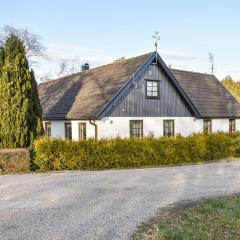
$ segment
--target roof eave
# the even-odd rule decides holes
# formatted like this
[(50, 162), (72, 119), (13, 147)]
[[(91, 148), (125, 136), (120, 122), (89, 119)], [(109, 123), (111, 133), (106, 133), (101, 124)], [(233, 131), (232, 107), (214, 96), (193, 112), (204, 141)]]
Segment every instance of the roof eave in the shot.
[(98, 120), (100, 119), (95, 116), (81, 116), (79, 117), (43, 117), (43, 121), (80, 121), (85, 120), (83, 121), (90, 120)]
[(235, 115), (231, 116), (233, 115), (225, 116), (209, 116), (211, 115), (207, 116), (208, 115), (197, 118), (199, 119), (240, 119), (240, 116), (233, 116)]

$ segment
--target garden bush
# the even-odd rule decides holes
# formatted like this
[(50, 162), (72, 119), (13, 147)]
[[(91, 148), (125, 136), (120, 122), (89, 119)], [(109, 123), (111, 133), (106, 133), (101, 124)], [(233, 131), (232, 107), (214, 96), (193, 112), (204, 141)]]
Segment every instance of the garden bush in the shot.
[(0, 174), (3, 173), (13, 173), (26, 172), (30, 170), (30, 157), (29, 150), (27, 149), (1, 149), (0, 152)]
[(231, 135), (231, 137), (233, 138), (234, 156), (236, 157), (240, 157), (240, 134), (238, 133), (234, 134)]
[(80, 141), (68, 141), (57, 139), (39, 139), (34, 142), (34, 164), (41, 170), (65, 170), (88, 169), (132, 168), (137, 167), (145, 167), (165, 165), (188, 164), (202, 162), (209, 162), (229, 157), (235, 154), (235, 147), (239, 147), (238, 153), (240, 154), (240, 144), (235, 143), (240, 140), (238, 134), (232, 135), (224, 133), (218, 133), (214, 134), (197, 134), (187, 137), (183, 137), (179, 136), (166, 138), (167, 137), (155, 138), (152, 137), (140, 139), (110, 139), (96, 140), (92, 139)]

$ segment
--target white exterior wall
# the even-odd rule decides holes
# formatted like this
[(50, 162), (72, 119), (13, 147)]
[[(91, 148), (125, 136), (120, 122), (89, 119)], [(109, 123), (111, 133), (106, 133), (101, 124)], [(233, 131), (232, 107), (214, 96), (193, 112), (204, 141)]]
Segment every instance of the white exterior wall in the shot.
[[(51, 136), (54, 138), (60, 138), (64, 139), (65, 137), (65, 127), (64, 125), (65, 121), (48, 121), (46, 122), (51, 122)], [(43, 125), (45, 129), (45, 122), (47, 121), (43, 121)]]
[[(193, 133), (198, 133), (203, 131), (203, 119), (196, 119), (192, 117), (109, 117), (100, 120), (96, 122), (98, 130), (98, 138), (112, 138), (116, 137), (127, 138), (129, 137), (129, 124), (130, 120), (143, 120), (143, 132), (144, 136), (148, 136), (152, 134), (156, 137), (163, 136), (163, 120), (169, 120), (173, 119), (175, 124), (175, 135), (179, 134), (183, 136), (187, 136)], [(72, 121), (72, 140), (78, 140), (79, 138), (78, 133), (79, 135), (78, 122), (86, 122), (86, 134), (87, 138), (95, 138), (95, 127), (88, 122), (90, 121), (77, 121)], [(53, 138), (65, 138), (65, 129), (64, 125), (65, 121), (51, 121), (51, 132)], [(212, 132), (229, 132), (229, 119), (212, 119)], [(236, 119), (236, 131), (240, 131), (240, 119)]]
[[(54, 138), (59, 138), (64, 139), (65, 137), (65, 122), (71, 122), (72, 124), (72, 139), (75, 140), (79, 140), (79, 135), (78, 137), (79, 132), (78, 125), (79, 122), (86, 122), (86, 129), (87, 129), (86, 133), (86, 137), (89, 138), (94, 138), (95, 136), (95, 130), (94, 126), (89, 123), (89, 121), (77, 121), (73, 120), (75, 121), (50, 121), (51, 123), (51, 137)], [(45, 120), (43, 123), (43, 124), (45, 128)]]
[(213, 119), (212, 122), (212, 132), (228, 132), (229, 130), (229, 119)]
[(75, 140), (79, 140), (79, 123), (81, 122), (85, 122), (86, 124), (86, 137), (89, 138), (94, 138), (95, 136), (95, 128), (91, 123), (90, 125), (89, 121), (77, 121), (75, 120), (70, 122), (72, 122), (72, 139)]
[(111, 117), (107, 118), (103, 118), (101, 122), (98, 122), (98, 134), (99, 138), (107, 138), (120, 136), (119, 137), (125, 138), (129, 137), (129, 120), (143, 120), (143, 135), (148, 137), (151, 133), (156, 137), (163, 136), (163, 120), (168, 119), (175, 119), (175, 134), (181, 134), (182, 136), (186, 136), (192, 134), (193, 132), (197, 132), (201, 131), (202, 125), (202, 120), (196, 120), (192, 117)]
[(236, 131), (240, 131), (240, 119), (236, 119)]

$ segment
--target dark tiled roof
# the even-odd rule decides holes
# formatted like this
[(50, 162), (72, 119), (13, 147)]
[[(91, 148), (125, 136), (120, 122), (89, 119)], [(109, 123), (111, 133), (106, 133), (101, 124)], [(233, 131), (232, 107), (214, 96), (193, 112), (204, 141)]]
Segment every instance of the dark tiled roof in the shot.
[(43, 119), (82, 119), (96, 116), (99, 111), (105, 106), (119, 90), (148, 59), (153, 54), (151, 53), (107, 65), (84, 72), (75, 74), (55, 80), (40, 84), (38, 88), (41, 103), (43, 110)]
[[(43, 110), (43, 118), (51, 120), (56, 119), (84, 119), (96, 116), (103, 108), (123, 86), (152, 55), (152, 53), (144, 55), (107, 65), (84, 72), (75, 74), (55, 80), (40, 84), (38, 88), (41, 103)], [(217, 117), (221, 118), (240, 117), (240, 105), (237, 101), (213, 75), (170, 69), (175, 78), (178, 82), (183, 90), (199, 113), (201, 117)]]
[(240, 117), (240, 105), (237, 101), (225, 88), (216, 77), (212, 75), (192, 72), (184, 71), (180, 70), (170, 69), (174, 76), (190, 99), (201, 115), (201, 117)]

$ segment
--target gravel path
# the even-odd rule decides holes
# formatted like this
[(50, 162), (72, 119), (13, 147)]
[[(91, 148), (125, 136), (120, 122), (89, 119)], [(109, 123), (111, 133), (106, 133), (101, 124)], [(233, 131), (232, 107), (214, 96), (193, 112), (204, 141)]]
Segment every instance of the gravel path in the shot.
[(158, 210), (171, 204), (186, 201), (194, 201), (202, 198), (240, 193), (240, 161), (177, 167), (149, 169), (125, 170), (98, 171), (49, 173), (0, 176), (0, 239), (48, 240), (63, 239), (91, 240), (96, 239), (116, 240), (127, 239), (140, 223), (154, 216)]

